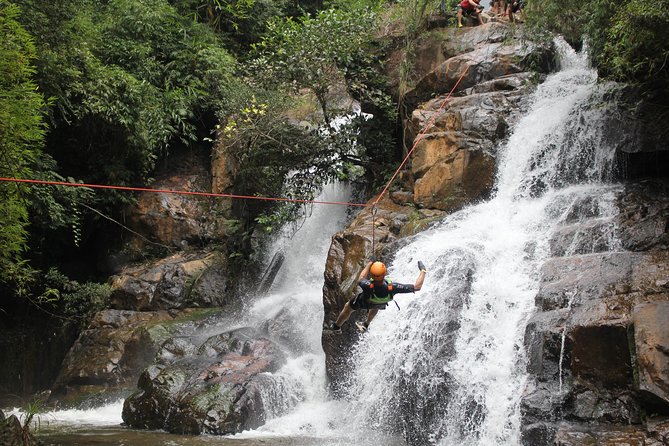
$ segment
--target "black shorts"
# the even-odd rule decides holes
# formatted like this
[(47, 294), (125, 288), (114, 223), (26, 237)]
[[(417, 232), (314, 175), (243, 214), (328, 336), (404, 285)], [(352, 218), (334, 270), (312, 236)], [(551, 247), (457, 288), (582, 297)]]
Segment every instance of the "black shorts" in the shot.
[(477, 11), (477, 9), (469, 9), (461, 8), (463, 12), (463, 15), (468, 16), (475, 15), (475, 14)]
[(380, 304), (376, 304), (371, 302), (365, 298), (363, 293), (361, 293), (356, 296), (350, 299), (349, 302), (350, 307), (354, 310), (367, 309), (372, 309), (383, 310), (387, 307), (388, 303)]

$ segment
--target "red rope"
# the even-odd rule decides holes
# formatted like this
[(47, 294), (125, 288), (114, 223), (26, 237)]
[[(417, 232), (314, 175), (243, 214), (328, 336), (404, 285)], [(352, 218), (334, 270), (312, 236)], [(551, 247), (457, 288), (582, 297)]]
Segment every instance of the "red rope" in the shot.
[[(268, 197), (228, 194), (161, 189), (93, 184), (28, 179), (6, 178), (0, 177), (0, 181), (5, 182), (23, 183), (72, 187), (82, 187), (96, 189), (107, 189), (171, 194), (240, 199), (297, 203), (353, 206), (358, 207), (375, 207), (386, 192), (390, 185), (401, 170), (420, 141), (432, 124), (445, 105), (446, 101), (448, 100), (467, 72), (470, 67), (467, 67), (446, 97), (442, 102), (438, 110), (431, 118), (400, 165), (379, 196), (372, 204), (345, 202), (282, 198), (283, 197)], [(374, 248), (374, 231), (375, 219), (373, 215), (373, 230), (372, 245)]]
[(424, 129), (418, 136), (413, 146), (404, 159), (379, 196), (374, 202), (373, 207), (379, 202), (403, 167), (416, 147), (427, 131), (432, 125), (444, 107), (446, 103), (469, 69), (468, 65), (441, 104), (437, 111), (430, 119), (424, 128)]
[(58, 181), (51, 181), (28, 179), (6, 178), (0, 177), (0, 181), (9, 182), (48, 185), (52, 185), (72, 187), (82, 187), (96, 189), (108, 189), (128, 191), (150, 192), (157, 193), (204, 196), (209, 197), (215, 197), (270, 201), (274, 201), (296, 203), (311, 203), (316, 204), (339, 205), (362, 207), (367, 207), (371, 205), (364, 203), (356, 203), (332, 201), (325, 201), (298, 199), (265, 197), (214, 193), (191, 191), (184, 191), (161, 189), (155, 189), (136, 187), (117, 186), (93, 184), (64, 182)]

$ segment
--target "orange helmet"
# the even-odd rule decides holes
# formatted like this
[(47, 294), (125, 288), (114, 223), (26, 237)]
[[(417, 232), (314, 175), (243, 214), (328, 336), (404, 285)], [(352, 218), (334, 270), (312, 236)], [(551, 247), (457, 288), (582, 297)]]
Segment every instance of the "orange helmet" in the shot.
[(385, 276), (386, 272), (386, 266), (381, 262), (376, 261), (372, 264), (370, 268), (370, 273), (374, 276)]

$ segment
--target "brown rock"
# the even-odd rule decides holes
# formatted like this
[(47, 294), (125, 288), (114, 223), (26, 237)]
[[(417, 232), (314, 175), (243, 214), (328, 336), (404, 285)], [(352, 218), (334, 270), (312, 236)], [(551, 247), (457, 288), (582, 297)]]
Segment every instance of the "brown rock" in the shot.
[(647, 435), (643, 430), (635, 426), (615, 426), (589, 427), (585, 430), (577, 430), (578, 428), (574, 426), (562, 426), (557, 432), (554, 444), (557, 446), (584, 446), (595, 445), (646, 446)]
[[(175, 355), (174, 343), (164, 345), (171, 351), (160, 353), (158, 363), (149, 367), (143, 372), (138, 384), (139, 390), (124, 401), (123, 420), (131, 426), (139, 428), (162, 429), (175, 433), (188, 434), (208, 433), (218, 435), (235, 433), (245, 429), (253, 429), (265, 422), (267, 415), (262, 392), (280, 391), (281, 383), (267, 374), (274, 372), (285, 362), (285, 357), (281, 350), (272, 342), (249, 328), (216, 334), (203, 342), (195, 336), (187, 338), (195, 346)], [(291, 394), (287, 400), (282, 402), (286, 409), (292, 407), (298, 398)]]
[[(226, 220), (220, 216), (221, 212), (212, 212), (213, 209), (218, 209), (224, 199), (169, 193), (140, 192), (137, 197), (137, 203), (125, 210), (127, 224), (135, 233), (131, 241), (132, 246), (139, 251), (149, 248), (169, 249), (175, 247), (181, 248), (189, 244), (196, 244), (215, 239), (220, 239), (225, 236)], [(209, 192), (211, 188), (211, 179), (207, 169), (208, 159), (203, 160), (193, 156), (182, 156), (172, 161), (177, 166), (168, 174), (159, 175), (156, 181), (151, 185), (151, 189), (197, 192)]]
[[(156, 324), (173, 318), (166, 312), (148, 313), (139, 313), (130, 311), (104, 310), (95, 316), (89, 328), (83, 331), (64, 359), (59, 375), (53, 387), (53, 397), (67, 400), (79, 398), (81, 388), (86, 388), (86, 393), (94, 393), (94, 388), (124, 387), (130, 388), (134, 385), (142, 367), (148, 363), (157, 350), (157, 345), (145, 344), (141, 349), (139, 341), (140, 333), (139, 328), (151, 324)], [(128, 347), (133, 343), (135, 348)]]
[(499, 77), (466, 90), (466, 96), (452, 98), (445, 102), (443, 97), (439, 97), (422, 105), (413, 112), (411, 120), (411, 130), (416, 137), (411, 169), (414, 180), (413, 199), (418, 205), (449, 211), (457, 210), (466, 204), (487, 197), (493, 186), (496, 165), (494, 156), (498, 145), (507, 135), (507, 131), (516, 120), (524, 106), (523, 98), (532, 87), (532, 83), (527, 82), (527, 73), (504, 77), (503, 82)]
[(634, 337), (638, 370), (638, 387), (646, 403), (652, 408), (664, 408), (665, 414), (669, 407), (669, 301), (664, 301), (640, 304), (635, 306), (633, 311)]
[(149, 310), (176, 309), (191, 307), (206, 307), (221, 306), (226, 303), (226, 291), (225, 259), (217, 253), (184, 254), (180, 253), (152, 263), (125, 268), (121, 273), (111, 278), (111, 304), (113, 308), (143, 311)]
[(98, 394), (104, 398), (109, 398), (112, 391), (126, 396), (135, 385), (142, 369), (151, 363), (163, 342), (170, 336), (170, 332), (184, 328), (178, 324), (189, 324), (191, 320), (206, 317), (211, 311), (204, 310), (184, 310), (178, 314), (172, 315), (166, 311), (148, 312), (139, 312), (120, 310), (103, 310), (95, 316), (88, 329), (83, 331), (64, 359), (60, 372), (53, 386), (52, 398), (66, 404), (77, 403), (83, 399), (96, 398)]

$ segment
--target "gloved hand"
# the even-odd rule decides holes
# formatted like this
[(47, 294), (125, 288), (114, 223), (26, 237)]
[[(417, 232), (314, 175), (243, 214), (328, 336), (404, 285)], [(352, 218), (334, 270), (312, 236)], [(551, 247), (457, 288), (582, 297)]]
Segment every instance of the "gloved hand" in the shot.
[(427, 270), (425, 266), (422, 261), (419, 260), (418, 263), (418, 267), (421, 272), (427, 272)]
[(369, 262), (374, 263), (376, 260), (374, 255), (372, 254), (369, 259)]

